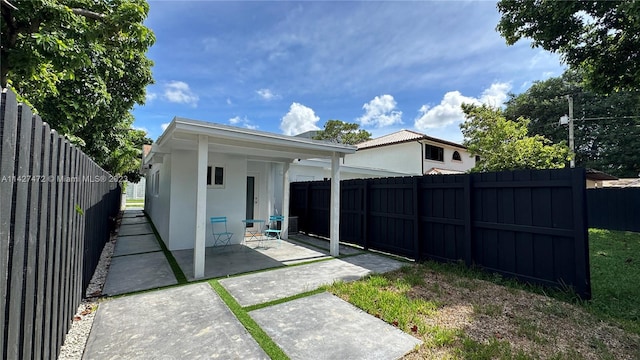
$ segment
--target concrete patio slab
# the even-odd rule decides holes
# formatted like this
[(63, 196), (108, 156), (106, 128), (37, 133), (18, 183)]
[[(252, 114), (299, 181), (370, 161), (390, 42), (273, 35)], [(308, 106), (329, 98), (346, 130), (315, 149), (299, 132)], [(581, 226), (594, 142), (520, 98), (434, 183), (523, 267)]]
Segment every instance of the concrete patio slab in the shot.
[[(295, 234), (289, 236), (289, 241), (300, 242), (298, 243), (308, 244), (320, 249), (324, 250), (328, 255), (330, 248), (330, 243), (328, 239), (319, 238), (310, 236), (303, 234)], [(340, 255), (351, 255), (365, 252), (364, 250), (342, 244), (340, 244), (339, 249)]]
[(308, 291), (314, 290), (322, 285), (329, 284), (339, 280), (346, 281), (353, 281), (361, 278), (371, 273), (385, 273), (399, 268), (405, 263), (382, 256), (367, 253), (342, 259), (335, 259), (251, 274), (220, 280), (220, 284), (243, 306), (248, 306), (284, 298)]
[(136, 235), (153, 234), (153, 229), (149, 223), (142, 223), (138, 224), (121, 224), (118, 234), (119, 236)]
[[(263, 241), (248, 241), (243, 245), (231, 245), (220, 247), (208, 247), (205, 251), (205, 278), (212, 278), (249, 272), (316, 260), (320, 259), (329, 258), (328, 253), (324, 253), (320, 250), (304, 244), (285, 241), (279, 242), (275, 240), (267, 240)], [(188, 280), (193, 280), (193, 249), (171, 251), (174, 257), (185, 274)]]
[(119, 256), (152, 252), (162, 250), (154, 234), (148, 234), (144, 235), (118, 236), (113, 255), (114, 257)]
[(382, 321), (368, 314), (348, 303), (328, 293), (322, 293), (311, 296), (252, 311), (250, 315), (261, 327), (283, 350), (292, 359), (397, 359), (421, 344), (421, 341)]
[(83, 357), (85, 359), (235, 359), (269, 359), (267, 356), (209, 285), (205, 283), (184, 286), (114, 299), (101, 303), (98, 309)]
[(141, 215), (143, 216), (129, 217), (123, 218), (121, 221), (121, 225), (129, 225), (134, 224), (147, 223), (149, 222), (145, 215)]
[(178, 283), (169, 264), (163, 252), (159, 251), (150, 253), (113, 257), (111, 263), (103, 291), (103, 295), (117, 295), (137, 291), (151, 289), (176, 284)]

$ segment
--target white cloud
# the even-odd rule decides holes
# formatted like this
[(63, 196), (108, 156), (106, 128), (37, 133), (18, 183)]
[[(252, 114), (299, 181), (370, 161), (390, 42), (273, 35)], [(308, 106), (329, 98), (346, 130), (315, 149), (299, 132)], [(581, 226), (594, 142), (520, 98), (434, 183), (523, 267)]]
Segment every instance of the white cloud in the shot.
[(254, 130), (258, 128), (258, 125), (253, 124), (250, 120), (248, 120), (246, 116), (243, 118), (239, 116), (236, 116), (229, 119), (229, 122), (231, 125), (244, 127), (245, 128)]
[(170, 124), (171, 123), (162, 123), (161, 126), (162, 131), (164, 132)]
[(227, 98), (226, 101), (227, 105), (233, 105), (233, 103), (231, 99), (229, 98)]
[(296, 135), (307, 131), (320, 129), (316, 124), (320, 119), (312, 109), (295, 102), (291, 104), (289, 112), (281, 119), (280, 129), (284, 132), (285, 135)]
[(365, 114), (356, 120), (364, 126), (384, 127), (402, 123), (402, 111), (395, 110), (397, 104), (392, 95), (384, 94), (386, 95), (377, 96), (368, 103), (364, 104), (362, 108), (365, 110)]
[(267, 101), (275, 99), (280, 97), (278, 95), (273, 93), (270, 89), (266, 88), (264, 88), (256, 91), (257, 94), (262, 98)]
[(462, 103), (474, 104), (478, 105), (485, 104), (495, 107), (501, 107), (508, 97), (508, 93), (512, 86), (507, 83), (494, 83), (489, 88), (485, 89), (479, 98), (469, 97), (463, 95), (458, 91), (452, 91), (445, 94), (440, 104), (433, 107), (426, 105), (422, 105), (416, 118), (414, 124), (415, 128), (422, 131), (430, 129), (442, 128), (454, 124), (460, 124), (464, 119), (464, 114), (461, 108)]
[(181, 103), (190, 105), (196, 108), (199, 98), (196, 94), (192, 92), (188, 84), (184, 82), (180, 81), (172, 81), (164, 86), (164, 97), (167, 101), (175, 103)]
[(157, 93), (147, 92), (145, 96), (145, 101), (148, 102), (152, 101), (157, 98)]

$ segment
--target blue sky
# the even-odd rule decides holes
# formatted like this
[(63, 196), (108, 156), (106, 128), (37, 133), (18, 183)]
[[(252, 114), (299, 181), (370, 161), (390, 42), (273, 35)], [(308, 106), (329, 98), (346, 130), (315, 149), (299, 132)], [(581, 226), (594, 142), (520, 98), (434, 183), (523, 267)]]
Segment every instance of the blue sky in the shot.
[(494, 1), (377, 1), (357, 2), (303, 1), (151, 1), (149, 16), (145, 24), (154, 31), (157, 41), (147, 54), (156, 63), (152, 70), (156, 83), (147, 87), (147, 104), (134, 108), (135, 126), (146, 130), (154, 141), (174, 116), (183, 117), (291, 135), (309, 130), (322, 128), (327, 120), (334, 119), (357, 123), (377, 137), (402, 129), (410, 129), (450, 141), (462, 142), (459, 125), (464, 119), (459, 107), (462, 102), (483, 103), (500, 106), (510, 93), (524, 92), (534, 81), (560, 75), (564, 68), (557, 55), (531, 48), (527, 41), (509, 47), (495, 30), (499, 17)]

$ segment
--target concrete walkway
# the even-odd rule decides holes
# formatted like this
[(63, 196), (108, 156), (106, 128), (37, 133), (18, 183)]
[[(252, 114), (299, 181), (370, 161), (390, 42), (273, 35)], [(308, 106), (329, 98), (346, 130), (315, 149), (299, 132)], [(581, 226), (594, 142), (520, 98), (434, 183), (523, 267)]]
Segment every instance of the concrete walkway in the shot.
[[(107, 300), (100, 304), (83, 358), (88, 359), (186, 359), (209, 358), (236, 359), (264, 359), (269, 358), (207, 282), (203, 282)], [(373, 316), (328, 293), (321, 293), (251, 311), (247, 313), (291, 359), (398, 359), (422, 342)], [(269, 302), (316, 289), (321, 285), (331, 283), (336, 280), (352, 281), (373, 272), (385, 272), (399, 268), (404, 263), (368, 252), (340, 259), (333, 259), (294, 266), (284, 266), (266, 271), (222, 279), (220, 283), (242, 307)], [(104, 293), (123, 293), (177, 283), (165, 257), (148, 235), (147, 223), (130, 211), (126, 211)], [(137, 267), (137, 262), (145, 265)]]
[(177, 284), (175, 276), (147, 219), (141, 210), (126, 210), (124, 213), (109, 270), (103, 290), (103, 295), (113, 296), (136, 291), (152, 289)]

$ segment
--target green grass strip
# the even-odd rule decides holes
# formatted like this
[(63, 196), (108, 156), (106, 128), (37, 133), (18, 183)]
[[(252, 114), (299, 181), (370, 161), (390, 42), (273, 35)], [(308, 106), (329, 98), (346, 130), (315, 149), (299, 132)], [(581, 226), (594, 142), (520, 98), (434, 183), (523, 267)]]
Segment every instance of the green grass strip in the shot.
[(241, 307), (233, 297), (215, 280), (210, 280), (209, 284), (225, 303), (236, 317), (271, 359), (278, 360), (285, 360), (289, 358), (283, 351), (249, 315), (247, 311)]
[(275, 305), (306, 297), (311, 296), (317, 294), (326, 292), (325, 288), (318, 288), (318, 289), (298, 294), (288, 297), (259, 304), (248, 306), (243, 309), (248, 312)]
[(158, 242), (161, 247), (164, 254), (167, 259), (177, 281), (179, 285), (186, 284), (188, 283), (187, 277), (182, 270), (171, 252), (166, 246), (149, 216), (145, 211), (145, 215), (155, 235)]

